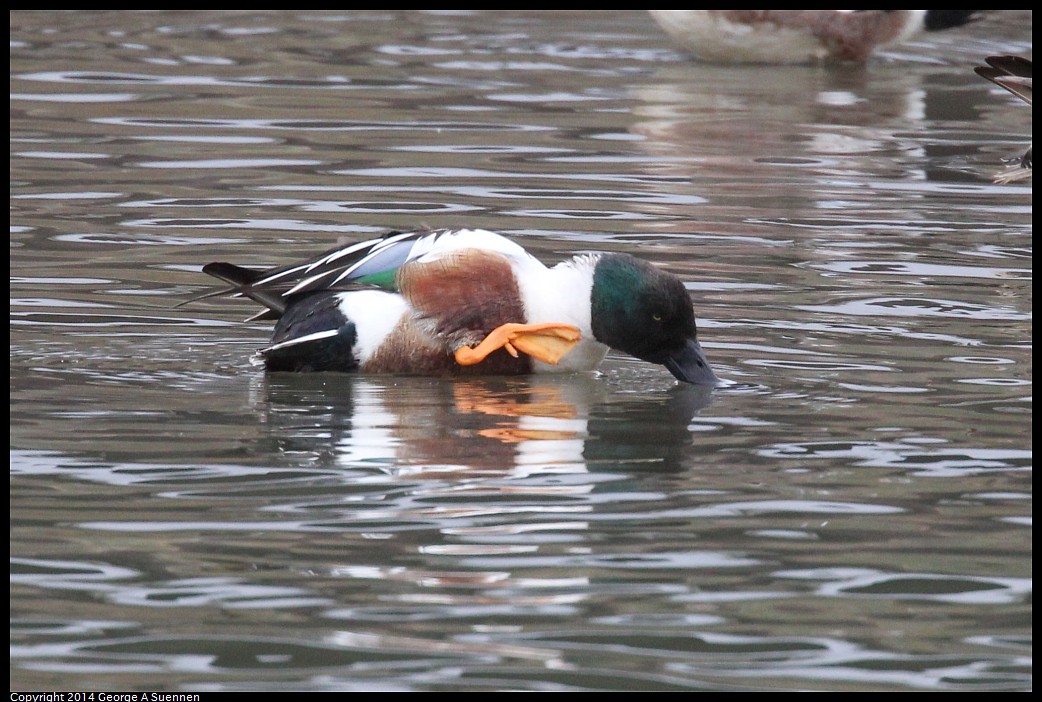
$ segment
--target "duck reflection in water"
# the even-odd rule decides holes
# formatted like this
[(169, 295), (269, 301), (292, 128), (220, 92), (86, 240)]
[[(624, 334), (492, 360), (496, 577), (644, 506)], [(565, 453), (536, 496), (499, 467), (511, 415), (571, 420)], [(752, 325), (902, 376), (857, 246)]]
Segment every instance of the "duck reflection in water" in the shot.
[(712, 401), (711, 387), (679, 385), (662, 392), (658, 387), (644, 395), (621, 396), (599, 378), (581, 376), (491, 377), (452, 380), (423, 377), (371, 377), (340, 374), (269, 374), (260, 381), (255, 398), (266, 414), (267, 436), (279, 452), (297, 458), (305, 454), (317, 466), (375, 469), (394, 474), (426, 474), (444, 477), (447, 473), (492, 471), (497, 474), (574, 473), (617, 468), (672, 471), (681, 469), (694, 436), (689, 428), (693, 417)]

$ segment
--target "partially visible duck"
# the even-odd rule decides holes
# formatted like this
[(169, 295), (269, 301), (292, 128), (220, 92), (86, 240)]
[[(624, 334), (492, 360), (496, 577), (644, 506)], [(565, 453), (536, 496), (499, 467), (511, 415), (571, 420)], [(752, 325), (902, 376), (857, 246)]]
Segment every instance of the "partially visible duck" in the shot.
[(511, 240), (489, 231), (465, 229), (389, 233), (384, 237), (334, 249), (303, 263), (261, 271), (219, 262), (205, 265), (203, 271), (234, 286), (202, 297), (224, 294), (247, 297), (267, 308), (252, 319), (277, 319), (271, 344), (258, 353), (270, 371), (344, 371), (437, 374), (519, 374), (535, 372), (592, 370), (611, 348), (665, 367), (681, 382), (712, 385), (717, 381), (697, 340), (696, 322), (690, 298), (680, 279), (626, 253), (580, 254), (549, 269)]
[(665, 32), (684, 49), (700, 60), (727, 63), (797, 64), (828, 60), (865, 61), (877, 47), (903, 41), (920, 32), (945, 29), (965, 24), (979, 15), (977, 10), (649, 10), (650, 14)]
[[(977, 74), (1002, 87), (1031, 105), (1032, 101), (1032, 61), (1018, 56), (1002, 55), (985, 58), (987, 65), (974, 68)], [(1012, 159), (1014, 165), (999, 172), (995, 177), (996, 182), (1010, 182), (1030, 177), (1032, 173), (1032, 148), (1030, 144), (1025, 154), (1020, 159)]]

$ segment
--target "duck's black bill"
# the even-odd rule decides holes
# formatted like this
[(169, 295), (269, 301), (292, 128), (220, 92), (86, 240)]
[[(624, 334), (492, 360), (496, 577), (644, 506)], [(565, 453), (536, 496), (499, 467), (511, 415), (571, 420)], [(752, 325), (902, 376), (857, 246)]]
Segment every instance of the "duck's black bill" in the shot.
[(664, 362), (665, 367), (671, 372), (674, 377), (683, 382), (700, 385), (713, 385), (717, 384), (717, 379), (711, 368), (699, 343), (693, 340), (688, 340), (680, 350), (669, 354)]

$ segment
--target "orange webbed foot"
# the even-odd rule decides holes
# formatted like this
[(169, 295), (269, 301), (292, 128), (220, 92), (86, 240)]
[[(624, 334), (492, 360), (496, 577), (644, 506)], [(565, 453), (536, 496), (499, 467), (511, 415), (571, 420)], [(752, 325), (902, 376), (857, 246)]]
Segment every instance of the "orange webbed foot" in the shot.
[(548, 364), (556, 365), (581, 338), (581, 332), (576, 326), (560, 323), (525, 324), (507, 323), (494, 330), (474, 348), (462, 346), (454, 353), (457, 363), (467, 366), (479, 363), (495, 350), (502, 348), (516, 358), (522, 352)]

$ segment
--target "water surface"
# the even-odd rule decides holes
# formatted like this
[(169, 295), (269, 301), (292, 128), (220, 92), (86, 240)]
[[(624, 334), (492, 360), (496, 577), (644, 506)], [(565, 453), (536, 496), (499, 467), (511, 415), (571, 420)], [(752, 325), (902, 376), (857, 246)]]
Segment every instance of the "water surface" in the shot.
[[(11, 689), (328, 690), (1025, 690), (1031, 688), (1031, 182), (996, 186), (989, 177), (1030, 140), (1030, 109), (971, 71), (987, 54), (1031, 52), (1031, 12), (1001, 12), (971, 26), (886, 51), (864, 67), (714, 67), (689, 62), (642, 12), (13, 12), (11, 26)], [(506, 232), (549, 263), (581, 251), (632, 251), (683, 277), (695, 303), (703, 345), (723, 384), (715, 390), (679, 386), (663, 368), (612, 354), (598, 373), (566, 377), (458, 380), (408, 377), (266, 376), (249, 361), (271, 332), (241, 300), (173, 307), (210, 284), (198, 269), (211, 259), (272, 266), (393, 228), (480, 226)]]

